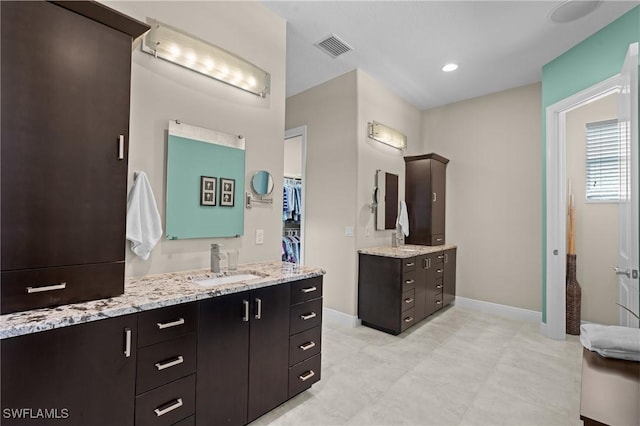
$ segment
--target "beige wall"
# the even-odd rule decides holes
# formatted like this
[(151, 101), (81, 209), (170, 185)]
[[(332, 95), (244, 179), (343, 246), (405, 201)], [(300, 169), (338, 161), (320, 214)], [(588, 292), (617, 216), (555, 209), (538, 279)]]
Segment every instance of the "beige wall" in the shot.
[[(231, 51), (271, 72), (271, 93), (265, 100), (167, 62), (157, 59), (137, 49), (133, 51), (129, 164), (129, 185), (135, 171), (145, 171), (149, 177), (163, 220), (165, 215), (164, 201), (165, 195), (166, 132), (168, 120), (177, 119), (190, 124), (246, 137), (246, 191), (250, 189), (250, 177), (259, 169), (269, 170), (275, 178), (275, 194), (282, 194), (284, 114), (285, 109), (286, 22), (257, 2), (118, 2), (104, 2), (115, 9), (143, 21), (151, 17), (179, 28)], [(261, 205), (245, 211), (244, 236), (239, 238), (197, 239), (170, 241), (163, 238), (145, 262), (132, 255), (127, 245), (126, 276), (134, 276), (207, 267), (209, 263), (209, 244), (216, 241), (227, 247), (240, 247), (240, 263), (280, 259), (282, 197), (274, 197), (274, 205)], [(264, 229), (264, 245), (254, 245), (255, 229)]]
[(324, 268), (326, 272), (324, 279), (324, 303), (326, 307), (345, 313), (353, 315), (357, 298), (354, 289), (355, 254), (356, 250), (355, 238), (345, 236), (345, 227), (356, 227), (356, 187), (358, 162), (356, 145), (357, 141), (356, 121), (357, 117), (356, 92), (356, 71), (352, 71), (287, 99), (286, 118), (286, 129), (307, 125), (305, 184), (305, 228), (304, 233), (305, 249), (305, 264)]
[(585, 202), (585, 182), (586, 168), (585, 129), (586, 123), (614, 119), (617, 115), (617, 94), (613, 94), (569, 112), (566, 117), (567, 143), (567, 178), (571, 180), (574, 195), (576, 216), (576, 234), (577, 278), (582, 290), (581, 313), (582, 320), (604, 324), (618, 325), (618, 308), (615, 304), (618, 300), (618, 286), (617, 277), (612, 271), (617, 262), (618, 240), (618, 203)]
[(423, 112), (422, 130), (425, 151), (437, 153), (451, 160), (447, 167), (446, 242), (458, 244), (457, 292), (459, 296), (537, 311), (541, 311), (541, 155), (540, 149), (541, 131), (541, 85), (537, 83), (429, 110)]

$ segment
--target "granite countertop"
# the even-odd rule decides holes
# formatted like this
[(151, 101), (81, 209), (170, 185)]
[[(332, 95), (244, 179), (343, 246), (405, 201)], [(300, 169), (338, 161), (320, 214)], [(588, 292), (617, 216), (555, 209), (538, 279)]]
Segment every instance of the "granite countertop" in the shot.
[(261, 277), (244, 281), (207, 287), (195, 283), (192, 279), (200, 279), (228, 275), (224, 267), (221, 273), (215, 274), (206, 269), (152, 275), (136, 278), (125, 278), (125, 294), (116, 297), (66, 305), (50, 308), (45, 308), (0, 315), (0, 339), (7, 338), (82, 323), (209, 298), (323, 275), (325, 271), (321, 269), (277, 261), (238, 265), (238, 269), (232, 275), (253, 274)]
[(363, 254), (387, 257), (400, 258), (408, 258), (420, 255), (423, 255), (450, 249), (458, 247), (454, 244), (447, 244), (436, 246), (428, 246), (407, 244), (396, 247), (387, 246), (364, 248), (357, 251), (362, 254)]

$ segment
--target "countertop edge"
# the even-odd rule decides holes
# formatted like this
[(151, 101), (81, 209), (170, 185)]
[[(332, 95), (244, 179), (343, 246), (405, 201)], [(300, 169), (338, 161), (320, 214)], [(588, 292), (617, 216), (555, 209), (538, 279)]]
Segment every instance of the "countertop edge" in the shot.
[(363, 248), (358, 250), (358, 253), (368, 255), (403, 259), (437, 252), (451, 249), (458, 248), (457, 244), (443, 244), (445, 245), (433, 246), (405, 245), (397, 247), (385, 246)]

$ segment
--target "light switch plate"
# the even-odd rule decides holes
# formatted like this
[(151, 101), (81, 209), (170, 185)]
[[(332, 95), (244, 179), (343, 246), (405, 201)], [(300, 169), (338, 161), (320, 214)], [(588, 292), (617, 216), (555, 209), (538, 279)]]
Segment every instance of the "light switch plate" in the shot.
[(345, 236), (348, 237), (353, 237), (354, 235), (354, 227), (352, 226), (345, 226)]
[(264, 243), (264, 230), (262, 229), (257, 229), (255, 233), (255, 244), (259, 245)]

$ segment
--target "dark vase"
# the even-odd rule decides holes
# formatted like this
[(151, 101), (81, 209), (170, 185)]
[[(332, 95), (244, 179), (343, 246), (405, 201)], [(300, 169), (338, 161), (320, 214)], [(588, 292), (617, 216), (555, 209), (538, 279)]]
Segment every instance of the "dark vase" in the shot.
[(567, 254), (567, 261), (566, 284), (566, 333), (572, 335), (580, 335), (581, 311), (581, 289), (576, 277), (576, 254)]

